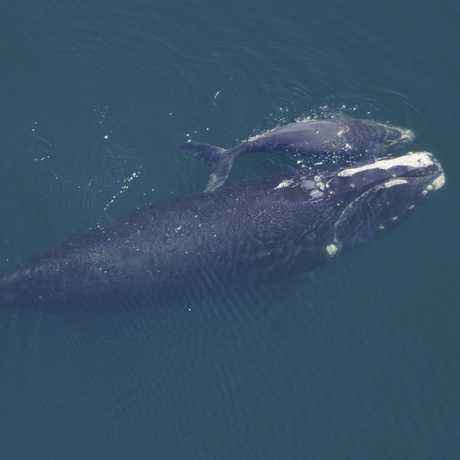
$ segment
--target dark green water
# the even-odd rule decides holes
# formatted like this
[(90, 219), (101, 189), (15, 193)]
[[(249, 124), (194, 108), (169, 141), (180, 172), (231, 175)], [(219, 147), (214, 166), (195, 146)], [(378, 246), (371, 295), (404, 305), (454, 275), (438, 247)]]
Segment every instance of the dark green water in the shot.
[[(54, 1), (2, 1), (0, 20), (0, 147), (1, 270), (5, 269), (76, 232), (154, 200), (201, 190), (206, 182), (206, 165), (180, 155), (174, 146), (188, 137), (226, 145), (280, 123), (320, 111), (324, 106), (409, 127), (418, 133), (416, 148), (433, 151), (446, 169), (448, 184), (397, 231), (321, 269), (312, 277), (277, 290), (266, 288), (217, 303), (208, 301), (159, 317), (154, 310), (95, 315), (69, 311), (61, 315), (27, 311), (0, 311), (0, 457), (7, 459), (354, 459), (456, 459), (460, 451), (459, 268), (458, 260), (460, 159), (458, 150), (460, 9), (455, 1), (383, 2), (242, 2)], [(239, 181), (269, 168), (263, 161), (241, 159), (232, 178)]]

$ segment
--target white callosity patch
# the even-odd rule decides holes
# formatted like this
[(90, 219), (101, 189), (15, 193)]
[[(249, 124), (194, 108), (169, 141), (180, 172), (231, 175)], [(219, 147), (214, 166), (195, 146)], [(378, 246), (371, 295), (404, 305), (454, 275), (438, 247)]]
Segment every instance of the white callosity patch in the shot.
[(395, 178), (389, 180), (384, 183), (384, 187), (386, 188), (390, 188), (395, 186), (407, 184), (408, 182), (408, 181), (404, 179)]
[(324, 191), (327, 186), (322, 180), (323, 179), (319, 176), (315, 176), (314, 179), (316, 185), (319, 190)]
[(434, 179), (431, 184), (428, 185), (425, 190), (421, 191), (423, 195), (427, 195), (428, 192), (430, 192), (438, 190), (444, 186), (446, 181), (444, 173), (442, 173)]
[(320, 176), (316, 176), (312, 179), (302, 177), (298, 180), (292, 179), (283, 179), (279, 184), (274, 187), (274, 190), (278, 190), (287, 188), (291, 187), (300, 187), (304, 192), (309, 194), (311, 198), (316, 200), (322, 198), (324, 194), (324, 190), (327, 188), (327, 184), (323, 182)]
[(313, 189), (310, 193), (311, 198), (315, 199), (319, 199), (323, 197), (324, 193), (321, 191), (317, 189)]
[(428, 167), (434, 164), (431, 153), (425, 152), (411, 152), (407, 154), (396, 158), (394, 158), (381, 160), (368, 164), (352, 168), (349, 168), (339, 172), (337, 176), (346, 177), (350, 177), (357, 173), (374, 169), (378, 169), (387, 170), (399, 166), (403, 166), (414, 169), (422, 167)]
[(285, 188), (290, 186), (294, 184), (295, 181), (292, 179), (285, 179), (279, 183), (274, 189), (275, 190)]
[(304, 176), (303, 175), (300, 179), (300, 187), (306, 192), (308, 192), (316, 188), (316, 184), (315, 181)]
[(444, 186), (446, 181), (444, 173), (442, 173), (433, 181), (431, 185), (433, 188), (433, 190), (438, 190)]
[(335, 256), (339, 250), (339, 246), (338, 245), (334, 243), (331, 243), (327, 245), (325, 249), (326, 249), (327, 254), (331, 257)]

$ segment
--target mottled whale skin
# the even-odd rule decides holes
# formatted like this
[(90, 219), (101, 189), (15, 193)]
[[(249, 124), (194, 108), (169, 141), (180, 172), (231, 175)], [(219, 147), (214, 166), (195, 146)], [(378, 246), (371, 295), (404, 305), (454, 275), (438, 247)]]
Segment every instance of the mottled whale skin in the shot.
[(101, 305), (122, 303), (139, 294), (148, 297), (152, 303), (176, 296), (191, 298), (211, 295), (214, 289), (238, 283), (254, 283), (308, 271), (329, 260), (343, 249), (374, 237), (384, 229), (394, 226), (431, 192), (444, 185), (444, 175), (440, 165), (430, 153), (419, 152), (339, 170), (334, 174), (311, 177), (300, 175), (230, 188), (225, 187), (214, 193), (202, 193), (145, 207), (131, 216), (104, 230), (94, 230), (68, 241), (0, 279), (0, 305), (18, 305), (22, 306), (53, 305), (59, 308), (76, 303), (97, 308)]
[(182, 149), (204, 158), (211, 164), (211, 171), (208, 184), (205, 191), (215, 191), (224, 184), (230, 173), (234, 159), (243, 154), (261, 152), (298, 155), (313, 163), (322, 163), (324, 169), (336, 169), (359, 162), (368, 161), (383, 154), (389, 149), (395, 149), (413, 141), (416, 135), (410, 130), (388, 125), (371, 120), (357, 119), (344, 116), (337, 116), (336, 118), (299, 121), (282, 126), (250, 138), (234, 147), (227, 149), (207, 144), (192, 142), (188, 142), (182, 145)]

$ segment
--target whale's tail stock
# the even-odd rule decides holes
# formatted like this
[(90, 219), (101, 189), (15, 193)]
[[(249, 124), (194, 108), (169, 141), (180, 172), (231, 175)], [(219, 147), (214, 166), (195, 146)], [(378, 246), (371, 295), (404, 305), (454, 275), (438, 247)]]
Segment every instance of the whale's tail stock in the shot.
[(211, 192), (216, 190), (224, 184), (228, 177), (232, 168), (234, 159), (237, 157), (238, 152), (232, 149), (225, 149), (221, 147), (204, 143), (188, 142), (181, 145), (180, 148), (185, 151), (208, 162), (210, 166), (210, 173), (208, 183), (205, 189), (205, 192)]

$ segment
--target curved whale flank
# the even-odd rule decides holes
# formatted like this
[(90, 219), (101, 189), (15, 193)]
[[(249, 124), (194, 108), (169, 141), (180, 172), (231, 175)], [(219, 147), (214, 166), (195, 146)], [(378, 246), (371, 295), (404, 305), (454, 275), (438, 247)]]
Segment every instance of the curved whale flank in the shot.
[(357, 161), (367, 161), (391, 148), (396, 148), (413, 141), (415, 137), (414, 133), (410, 130), (383, 124), (370, 120), (364, 120), (345, 117), (339, 117), (334, 119), (318, 120), (307, 120), (291, 123), (250, 138), (235, 147), (227, 149), (207, 144), (192, 142), (184, 143), (181, 148), (207, 160), (211, 166), (211, 171), (206, 191), (214, 191), (224, 184), (230, 173), (234, 160), (242, 154), (257, 152), (263, 152), (301, 155), (314, 162), (321, 161), (331, 164), (335, 169), (346, 165), (350, 165)]
[(343, 169), (329, 175), (310, 177), (302, 175), (234, 188), (224, 188), (214, 193), (201, 193), (173, 201), (160, 203), (146, 208), (108, 229), (90, 232), (59, 246), (43, 256), (0, 279), (0, 305), (12, 304), (19, 305), (88, 303), (95, 306), (99, 300), (109, 300), (112, 304), (121, 303), (135, 294), (143, 293), (153, 300), (165, 300), (180, 294), (192, 298), (210, 295), (215, 288), (282, 277), (310, 270), (338, 254), (341, 250), (373, 237), (384, 229), (393, 227), (406, 215), (411, 213), (416, 204), (444, 184), (444, 175), (441, 167), (430, 153), (420, 152)]

